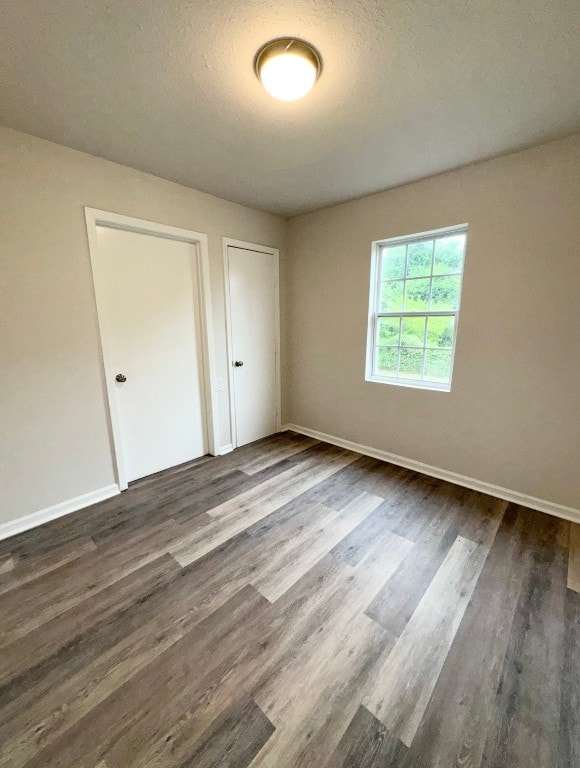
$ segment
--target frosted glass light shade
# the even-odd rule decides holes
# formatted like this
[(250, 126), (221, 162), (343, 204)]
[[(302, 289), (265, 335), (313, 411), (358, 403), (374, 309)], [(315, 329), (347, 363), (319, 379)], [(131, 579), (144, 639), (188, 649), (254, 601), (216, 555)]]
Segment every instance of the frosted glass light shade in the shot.
[(255, 61), (255, 70), (266, 91), (275, 98), (284, 101), (293, 101), (304, 97), (313, 87), (320, 73), (321, 67), (321, 60), (319, 55), (313, 47), (303, 41), (290, 38), (284, 38), (270, 42), (258, 52)]

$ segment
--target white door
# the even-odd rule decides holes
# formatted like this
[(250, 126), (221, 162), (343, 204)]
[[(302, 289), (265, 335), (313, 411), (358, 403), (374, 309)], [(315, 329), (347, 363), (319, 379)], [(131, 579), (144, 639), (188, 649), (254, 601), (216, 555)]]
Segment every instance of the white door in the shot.
[(100, 290), (107, 328), (107, 376), (114, 378), (115, 402), (121, 440), (126, 481), (131, 481), (203, 455), (207, 452), (207, 445), (202, 373), (197, 264), (194, 244), (97, 225)]
[(229, 289), (232, 379), (233, 383), (233, 413), (236, 446), (241, 446), (276, 432), (278, 428), (278, 407), (277, 382), (278, 272), (277, 255), (238, 247), (227, 246)]

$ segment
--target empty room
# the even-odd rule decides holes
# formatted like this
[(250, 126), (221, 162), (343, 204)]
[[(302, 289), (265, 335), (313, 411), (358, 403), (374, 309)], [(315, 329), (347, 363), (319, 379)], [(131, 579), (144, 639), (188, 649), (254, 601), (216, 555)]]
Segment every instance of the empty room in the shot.
[(2, 0), (0, 37), (0, 768), (580, 768), (580, 3), (576, 0), (282, 0), (278, 3), (232, 0)]

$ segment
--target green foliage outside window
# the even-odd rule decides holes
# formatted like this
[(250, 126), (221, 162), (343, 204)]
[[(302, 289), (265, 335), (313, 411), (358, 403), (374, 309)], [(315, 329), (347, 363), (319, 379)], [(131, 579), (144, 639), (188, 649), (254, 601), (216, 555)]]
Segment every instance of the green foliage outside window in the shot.
[(455, 313), (459, 305), (460, 285), (465, 237), (464, 233), (443, 237), (398, 245), (388, 246), (383, 249), (381, 263), (379, 312), (392, 313), (417, 313), (412, 316), (379, 317), (376, 338), (376, 367), (379, 374), (387, 376), (443, 382), (449, 381), (456, 316), (429, 316), (430, 311)]

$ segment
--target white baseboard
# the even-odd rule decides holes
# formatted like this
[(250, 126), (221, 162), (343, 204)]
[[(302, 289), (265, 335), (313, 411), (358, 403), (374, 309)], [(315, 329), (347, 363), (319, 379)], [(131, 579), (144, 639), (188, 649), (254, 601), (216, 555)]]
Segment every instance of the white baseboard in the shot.
[(0, 524), (0, 540), (6, 539), (55, 519), (69, 514), (119, 494), (120, 490), (118, 484), (113, 484), (65, 501), (31, 514)]
[(234, 449), (233, 445), (230, 443), (220, 448), (219, 455), (225, 455), (233, 451)]
[(350, 450), (427, 475), (431, 476), (511, 502), (537, 510), (572, 522), (580, 523), (580, 510), (534, 497), (437, 467), (331, 435), (294, 424), (287, 424), (282, 427), (282, 431), (289, 430)]

